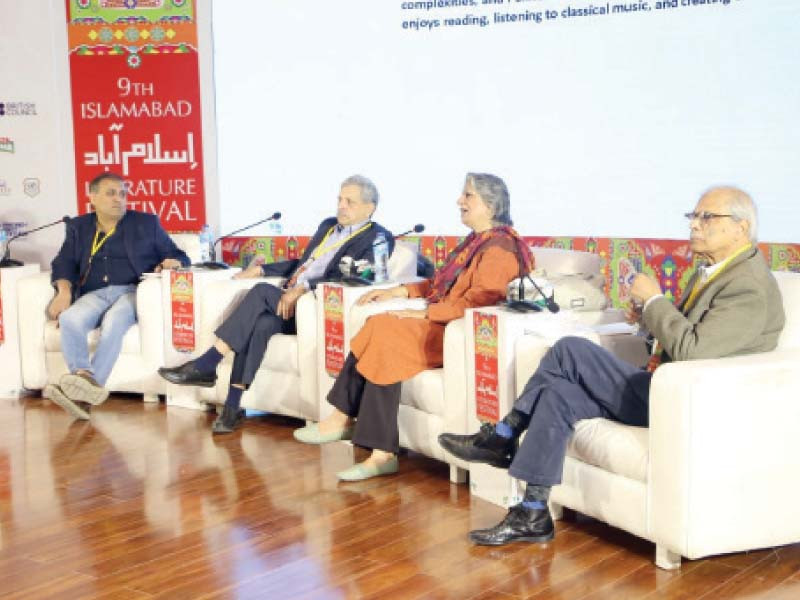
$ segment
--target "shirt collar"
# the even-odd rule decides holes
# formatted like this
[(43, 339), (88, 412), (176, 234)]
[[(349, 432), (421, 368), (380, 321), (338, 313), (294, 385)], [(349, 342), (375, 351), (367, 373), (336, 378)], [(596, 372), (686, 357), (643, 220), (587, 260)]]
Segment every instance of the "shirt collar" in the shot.
[(335, 233), (340, 234), (351, 235), (362, 227), (369, 223), (369, 219), (362, 222), (347, 226), (343, 226), (337, 223), (335, 229)]

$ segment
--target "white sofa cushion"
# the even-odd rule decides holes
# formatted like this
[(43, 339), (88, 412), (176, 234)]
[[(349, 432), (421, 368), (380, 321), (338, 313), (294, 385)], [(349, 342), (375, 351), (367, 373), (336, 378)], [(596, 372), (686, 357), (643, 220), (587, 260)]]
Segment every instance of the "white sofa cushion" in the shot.
[(401, 393), (401, 404), (415, 408), (425, 413), (440, 416), (444, 416), (444, 368), (425, 370), (403, 383)]
[[(141, 345), (140, 326), (135, 323), (126, 333), (123, 339), (121, 354), (141, 354)], [(47, 321), (44, 326), (45, 344), (45, 350), (48, 352), (61, 352), (60, 330), (57, 326), (57, 321)], [(89, 333), (88, 338), (90, 351), (94, 351), (99, 341), (100, 329), (98, 328)]]
[(633, 427), (601, 418), (581, 420), (576, 424), (575, 431), (568, 446), (567, 455), (602, 469), (643, 483), (647, 481), (648, 455), (648, 429), (644, 427)]
[(296, 374), (300, 372), (298, 357), (298, 350), (297, 335), (276, 334), (270, 339), (261, 368), (265, 368), (270, 370)]

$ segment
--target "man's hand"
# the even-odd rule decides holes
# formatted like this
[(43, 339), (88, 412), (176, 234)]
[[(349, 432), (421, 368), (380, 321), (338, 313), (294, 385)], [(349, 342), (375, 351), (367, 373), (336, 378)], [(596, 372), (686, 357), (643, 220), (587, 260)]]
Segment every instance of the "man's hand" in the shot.
[(627, 323), (632, 325), (641, 323), (642, 313), (642, 305), (635, 304), (631, 304), (626, 307), (625, 318)]
[(303, 285), (298, 285), (284, 292), (279, 302), (277, 309), (277, 313), (282, 319), (287, 320), (291, 319), (294, 316), (296, 304), (300, 297), (307, 291)]
[(387, 311), (387, 314), (400, 318), (427, 319), (427, 310), (416, 310), (406, 309), (404, 310), (399, 310)]
[(655, 278), (639, 273), (633, 279), (631, 284), (630, 293), (634, 300), (642, 304), (646, 303), (652, 297), (663, 293), (658, 282)]
[(71, 293), (68, 291), (59, 291), (53, 298), (48, 305), (46, 311), (48, 317), (53, 320), (57, 319), (61, 313), (65, 311), (71, 304)]
[(166, 269), (178, 269), (182, 267), (182, 265), (179, 261), (175, 259), (167, 258), (154, 269), (155, 272), (158, 273)]
[(263, 264), (263, 260), (260, 262), (254, 260), (247, 268), (240, 271), (232, 277), (235, 279), (249, 279), (262, 277), (263, 273), (261, 265)]
[(408, 298), (408, 289), (401, 285), (393, 288), (370, 290), (359, 298), (356, 303), (358, 305), (364, 305), (370, 303), (387, 301), (394, 298)]

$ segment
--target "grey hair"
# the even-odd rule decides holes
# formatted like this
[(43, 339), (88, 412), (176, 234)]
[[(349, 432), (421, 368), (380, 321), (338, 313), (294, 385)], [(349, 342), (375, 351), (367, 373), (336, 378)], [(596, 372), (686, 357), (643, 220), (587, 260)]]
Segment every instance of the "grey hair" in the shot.
[(368, 178), (364, 176), (356, 174), (348, 177), (342, 182), (341, 187), (352, 185), (356, 186), (360, 189), (361, 197), (363, 202), (370, 202), (377, 206), (380, 198), (378, 190), (374, 183)]
[(721, 186), (710, 189), (703, 196), (712, 193), (719, 193), (724, 194), (728, 202), (728, 210), (731, 214), (731, 218), (736, 222), (747, 221), (749, 226), (748, 233), (751, 243), (755, 244), (758, 240), (758, 220), (757, 207), (749, 194), (738, 188), (731, 186)]
[(510, 213), (510, 197), (508, 189), (505, 183), (501, 178), (491, 174), (483, 173), (468, 173), (466, 177), (466, 181), (472, 184), (478, 194), (484, 202), (489, 207), (493, 214), (492, 221), (495, 226), (505, 225), (512, 226), (513, 224)]

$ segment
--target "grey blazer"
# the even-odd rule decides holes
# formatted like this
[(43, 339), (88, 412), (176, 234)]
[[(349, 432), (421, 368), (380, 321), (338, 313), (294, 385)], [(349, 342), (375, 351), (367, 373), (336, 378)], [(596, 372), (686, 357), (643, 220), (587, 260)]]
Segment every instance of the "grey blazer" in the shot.
[(665, 298), (657, 298), (648, 305), (643, 315), (644, 324), (656, 338), (670, 359), (677, 361), (731, 356), (769, 351), (774, 349), (785, 321), (782, 299), (777, 283), (761, 253), (757, 248), (751, 248), (736, 258), (702, 290), (686, 316), (681, 312), (700, 273), (694, 273), (677, 307)]

